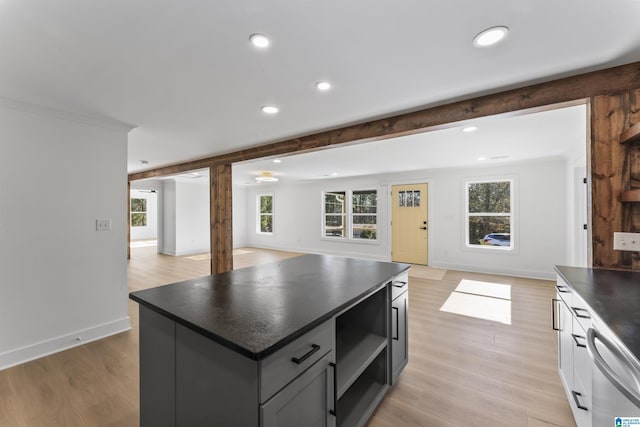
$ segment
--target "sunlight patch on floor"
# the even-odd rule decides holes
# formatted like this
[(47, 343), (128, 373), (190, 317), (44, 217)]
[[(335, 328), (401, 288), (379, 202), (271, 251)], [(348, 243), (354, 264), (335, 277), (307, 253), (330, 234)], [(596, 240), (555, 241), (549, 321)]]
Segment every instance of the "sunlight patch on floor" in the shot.
[(511, 323), (511, 285), (507, 285), (488, 282), (482, 282), (463, 279), (449, 296), (440, 309), (440, 311), (497, 322), (510, 325)]

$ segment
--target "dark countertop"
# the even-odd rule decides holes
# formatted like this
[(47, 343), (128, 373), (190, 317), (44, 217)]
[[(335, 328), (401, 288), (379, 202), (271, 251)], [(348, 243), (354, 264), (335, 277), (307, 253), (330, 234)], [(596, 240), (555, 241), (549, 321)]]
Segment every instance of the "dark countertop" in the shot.
[(556, 266), (556, 270), (565, 281), (589, 306), (597, 316), (601, 320), (616, 334), (618, 338), (636, 358), (640, 360), (640, 272), (617, 270), (598, 269)]
[(370, 261), (332, 256), (304, 255), (273, 263), (246, 268), (130, 293), (131, 299), (251, 359), (260, 360), (312, 329), (374, 290), (383, 286), (393, 277), (408, 269), (410, 265), (404, 264)]

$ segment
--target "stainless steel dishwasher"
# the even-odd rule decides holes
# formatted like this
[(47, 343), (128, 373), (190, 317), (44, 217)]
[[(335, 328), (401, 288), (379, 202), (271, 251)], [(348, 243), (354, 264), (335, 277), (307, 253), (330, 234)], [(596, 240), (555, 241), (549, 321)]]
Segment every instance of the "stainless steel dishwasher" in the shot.
[(616, 338), (604, 327), (599, 328), (595, 326), (587, 331), (587, 349), (592, 361), (592, 427), (598, 427), (636, 425), (640, 424), (629, 424), (630, 420), (624, 420), (624, 418), (640, 418), (640, 364), (637, 359), (618, 343)]

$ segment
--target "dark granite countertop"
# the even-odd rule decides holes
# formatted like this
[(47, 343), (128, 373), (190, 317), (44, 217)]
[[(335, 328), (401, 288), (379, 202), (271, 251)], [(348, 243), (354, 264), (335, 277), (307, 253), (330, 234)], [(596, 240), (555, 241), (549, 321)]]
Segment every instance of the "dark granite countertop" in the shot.
[(370, 261), (332, 256), (305, 255), (276, 262), (195, 279), (130, 293), (130, 298), (144, 306), (169, 318), (231, 349), (252, 359), (259, 360), (271, 354), (368, 294), (383, 286), (393, 277), (408, 269), (410, 265), (394, 263)]
[(616, 334), (618, 338), (636, 358), (640, 360), (640, 272), (556, 266), (556, 270), (564, 280), (590, 307), (597, 316), (601, 320)]

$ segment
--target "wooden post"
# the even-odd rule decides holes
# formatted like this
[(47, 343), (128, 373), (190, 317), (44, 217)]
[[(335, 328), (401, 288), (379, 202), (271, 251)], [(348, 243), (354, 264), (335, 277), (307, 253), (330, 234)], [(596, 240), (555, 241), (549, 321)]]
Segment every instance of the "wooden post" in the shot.
[(230, 162), (223, 164), (214, 164), (210, 166), (210, 222), (211, 272), (212, 274), (230, 271), (233, 269), (232, 193), (232, 166)]
[(620, 194), (634, 188), (640, 175), (640, 166), (634, 153), (635, 148), (627, 144), (619, 144), (620, 134), (640, 121), (640, 90), (631, 90), (614, 94), (593, 97), (591, 104), (591, 136), (592, 222), (593, 229), (592, 246), (594, 267), (636, 269), (640, 267), (640, 260), (630, 252), (613, 251), (613, 233), (620, 231), (628, 232), (640, 230), (640, 212), (636, 203), (625, 203), (621, 201)]

